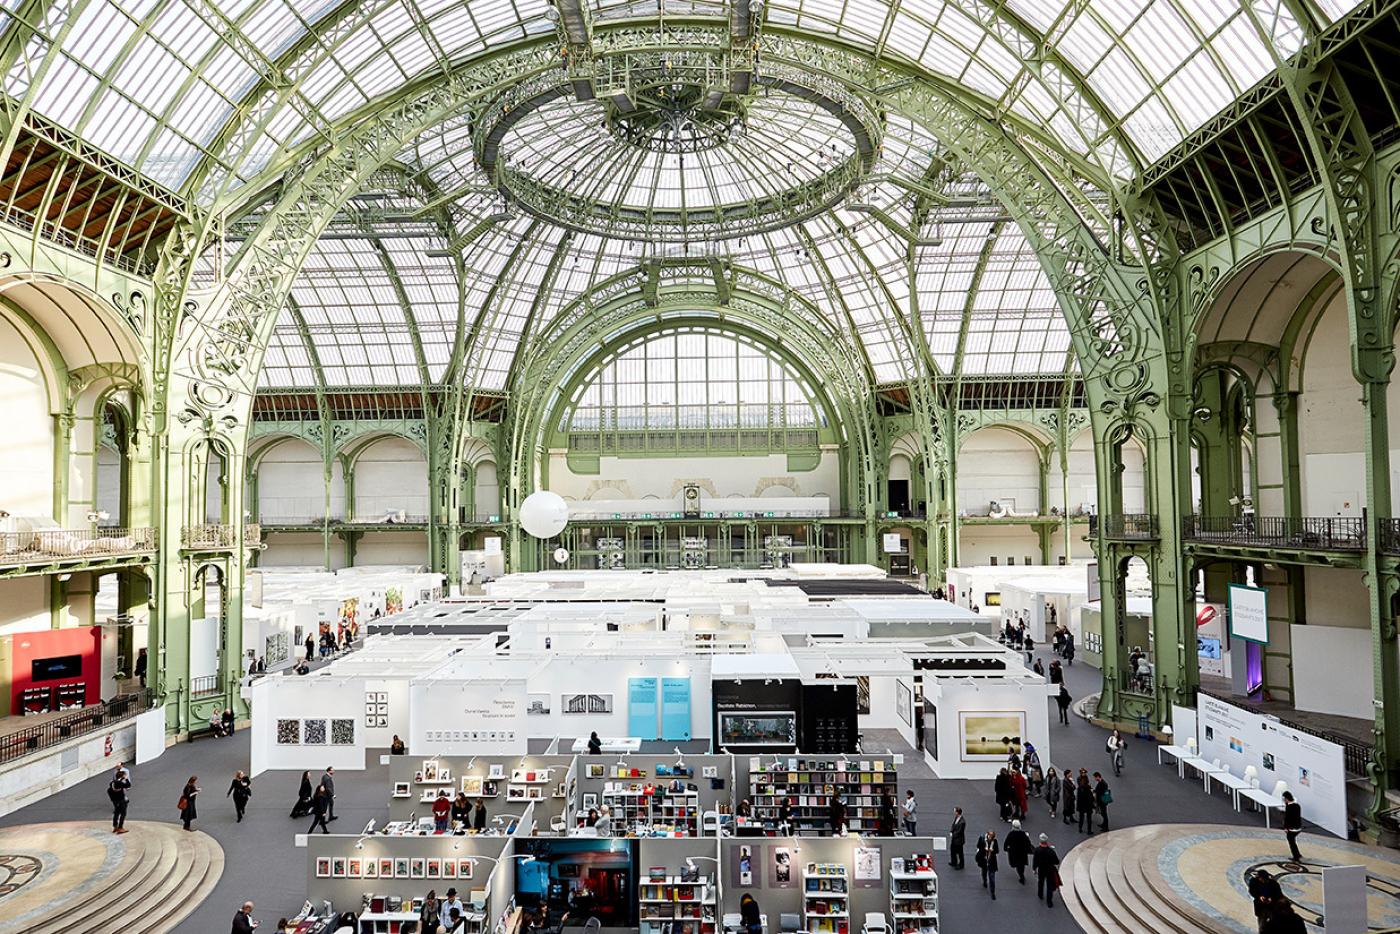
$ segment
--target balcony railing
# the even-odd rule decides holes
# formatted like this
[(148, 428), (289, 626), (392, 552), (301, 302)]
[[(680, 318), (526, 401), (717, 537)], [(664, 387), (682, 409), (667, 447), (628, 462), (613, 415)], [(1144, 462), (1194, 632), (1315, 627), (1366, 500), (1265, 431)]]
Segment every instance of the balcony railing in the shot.
[(190, 697), (198, 697), (221, 693), (220, 677), (216, 674), (191, 678), (190, 685)]
[(1341, 551), (1363, 551), (1365, 547), (1365, 520), (1361, 517), (1312, 517), (1242, 516), (1203, 516), (1193, 515), (1183, 518), (1182, 536), (1185, 540), (1203, 543), (1275, 548)]
[(76, 737), (103, 729), (150, 709), (152, 696), (146, 690), (138, 693), (122, 695), (101, 704), (85, 707), (25, 729), (0, 737), (0, 763), (9, 762)]
[(1378, 518), (1379, 549), (1383, 554), (1400, 555), (1400, 518)]
[[(238, 526), (230, 524), (204, 524), (182, 527), (182, 547), (195, 550), (214, 550), (229, 549), (236, 546)], [(261, 525), (249, 523), (243, 527), (244, 546), (253, 546), (261, 543)]]
[(1105, 539), (1120, 541), (1153, 541), (1159, 536), (1159, 530), (1156, 516), (1151, 514), (1109, 514), (1089, 516), (1089, 534), (1096, 537), (1102, 530), (1102, 535)]
[(102, 528), (98, 529), (59, 529), (0, 533), (0, 566), (26, 565), (47, 561), (132, 555), (155, 552), (157, 544), (156, 530), (151, 528)]

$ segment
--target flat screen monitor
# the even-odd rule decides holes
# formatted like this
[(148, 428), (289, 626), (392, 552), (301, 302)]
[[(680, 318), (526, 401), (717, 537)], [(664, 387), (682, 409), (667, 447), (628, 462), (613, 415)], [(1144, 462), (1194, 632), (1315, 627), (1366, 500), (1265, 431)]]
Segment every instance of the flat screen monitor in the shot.
[(73, 655), (57, 656), (32, 660), (31, 679), (36, 682), (80, 677), (82, 673), (82, 655)]

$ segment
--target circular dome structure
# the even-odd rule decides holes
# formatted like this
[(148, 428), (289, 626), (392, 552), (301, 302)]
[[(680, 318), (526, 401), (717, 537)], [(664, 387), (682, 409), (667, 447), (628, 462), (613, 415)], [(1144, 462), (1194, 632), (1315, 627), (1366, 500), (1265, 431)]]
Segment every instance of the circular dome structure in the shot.
[(857, 186), (874, 165), (883, 125), (862, 99), (810, 75), (774, 74), (762, 76), (749, 93), (737, 94), (710, 87), (691, 72), (658, 62), (654, 69), (630, 69), (627, 88), (613, 96), (580, 100), (558, 86), (530, 94), (518, 88), (489, 111), (475, 135), (478, 163), (501, 193), (531, 214), (570, 229), (635, 240), (673, 242), (758, 233), (787, 226), (832, 207)]

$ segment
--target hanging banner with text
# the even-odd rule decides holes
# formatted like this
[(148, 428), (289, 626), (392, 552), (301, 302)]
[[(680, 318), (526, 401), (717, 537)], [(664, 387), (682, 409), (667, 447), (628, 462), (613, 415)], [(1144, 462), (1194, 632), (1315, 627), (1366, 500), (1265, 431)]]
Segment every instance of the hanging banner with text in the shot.
[(1230, 584), (1228, 590), (1230, 626), (1231, 636), (1266, 645), (1269, 640), (1269, 632), (1267, 614), (1267, 593), (1264, 589), (1235, 584)]
[(662, 725), (662, 739), (677, 741), (691, 739), (691, 684), (689, 678), (663, 678), (661, 683)]
[(629, 678), (628, 699), (628, 736), (644, 740), (653, 740), (657, 738), (657, 701), (658, 679), (654, 677)]

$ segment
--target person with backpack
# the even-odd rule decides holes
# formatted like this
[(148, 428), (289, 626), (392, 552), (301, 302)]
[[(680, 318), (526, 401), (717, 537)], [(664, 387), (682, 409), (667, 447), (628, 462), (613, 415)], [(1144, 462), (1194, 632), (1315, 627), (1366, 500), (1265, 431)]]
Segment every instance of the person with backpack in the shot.
[(117, 768), (107, 788), (107, 793), (113, 807), (112, 825), (114, 834), (124, 834), (128, 832), (125, 828), (124, 824), (129, 804), (128, 792), (131, 787), (129, 773), (123, 763), (119, 763)]

